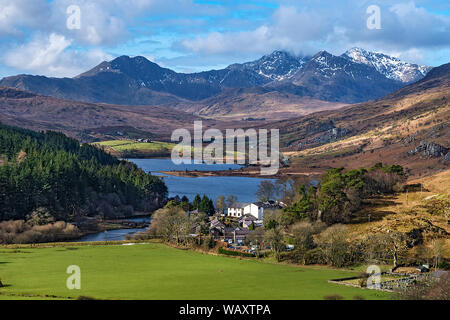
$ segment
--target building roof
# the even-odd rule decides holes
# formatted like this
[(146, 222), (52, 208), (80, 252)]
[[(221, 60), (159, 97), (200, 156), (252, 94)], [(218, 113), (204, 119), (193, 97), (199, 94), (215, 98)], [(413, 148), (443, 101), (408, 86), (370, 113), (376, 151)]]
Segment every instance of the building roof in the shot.
[(249, 203), (237, 203), (233, 206), (227, 208), (230, 209), (241, 209), (249, 205), (253, 204), (259, 207), (266, 208), (278, 208), (280, 209), (286, 206), (283, 202), (275, 201), (271, 200), (269, 201), (261, 202), (261, 201)]
[(241, 209), (251, 204), (252, 203), (236, 203), (232, 206), (227, 208), (230, 209)]
[(223, 228), (225, 227), (224, 223), (223, 223), (219, 220), (216, 218), (210, 223), (210, 228), (214, 228), (216, 227)]
[(256, 221), (257, 219), (256, 217), (250, 214), (246, 214), (242, 216), (239, 220), (239, 222), (248, 221)]
[(255, 201), (255, 205), (259, 206), (257, 207), (268, 208), (275, 208), (280, 209), (287, 205), (284, 204), (284, 203), (277, 201), (269, 200), (271, 201), (260, 202), (262, 201), (256, 202)]
[(251, 232), (247, 229), (239, 227), (235, 228), (231, 227), (225, 227), (225, 233), (230, 234), (236, 233), (236, 235), (246, 235)]

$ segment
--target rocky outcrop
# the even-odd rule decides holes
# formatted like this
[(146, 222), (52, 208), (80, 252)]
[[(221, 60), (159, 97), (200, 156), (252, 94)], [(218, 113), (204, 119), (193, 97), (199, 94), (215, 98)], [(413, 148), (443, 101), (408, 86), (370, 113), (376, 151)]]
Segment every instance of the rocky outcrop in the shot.
[(408, 155), (413, 155), (421, 153), (425, 156), (436, 158), (439, 157), (447, 157), (447, 155), (449, 151), (450, 150), (440, 145), (433, 142), (420, 141), (420, 144), (415, 149), (411, 150), (408, 151)]
[(415, 132), (415, 133), (406, 137), (402, 139), (402, 142), (405, 146), (415, 142), (416, 138), (418, 134), (418, 132)]
[(336, 127), (331, 123), (323, 124), (315, 129), (309, 132), (320, 130), (318, 135), (311, 139), (305, 140), (307, 141), (302, 141), (297, 144), (298, 150), (302, 150), (306, 145), (314, 144), (314, 145), (318, 144), (329, 143), (337, 140), (349, 134), (351, 131), (345, 128), (340, 128)]
[(349, 133), (349, 130), (345, 128), (336, 128), (336, 127), (326, 131), (326, 132), (314, 138), (313, 141), (315, 143), (328, 143), (332, 141), (334, 141), (345, 136)]
[(445, 155), (444, 160), (444, 161), (449, 162), (450, 162), (450, 152), (449, 152)]
[(419, 245), (423, 243), (423, 231), (425, 230), (418, 228), (414, 228), (416, 229), (412, 229), (410, 232), (406, 233), (407, 238), (406, 243), (409, 249), (410, 248)]

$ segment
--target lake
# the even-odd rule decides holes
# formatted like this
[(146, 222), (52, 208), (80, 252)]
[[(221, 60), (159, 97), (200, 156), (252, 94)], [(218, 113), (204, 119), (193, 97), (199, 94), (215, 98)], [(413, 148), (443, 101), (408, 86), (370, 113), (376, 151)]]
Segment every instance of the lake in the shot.
[(239, 165), (219, 164), (182, 164), (178, 166), (169, 159), (127, 159), (132, 162), (147, 172), (150, 172), (155, 175), (162, 176), (169, 190), (169, 197), (181, 196), (186, 196), (192, 201), (196, 194), (205, 195), (214, 200), (221, 195), (229, 196), (235, 194), (240, 202), (255, 202), (257, 198), (255, 194), (260, 183), (265, 180), (276, 181), (272, 179), (245, 177), (210, 176), (204, 177), (185, 177), (165, 175), (160, 173), (162, 171), (171, 171), (173, 170), (182, 171), (186, 170), (191, 171), (218, 171), (232, 169), (238, 169), (243, 167)]

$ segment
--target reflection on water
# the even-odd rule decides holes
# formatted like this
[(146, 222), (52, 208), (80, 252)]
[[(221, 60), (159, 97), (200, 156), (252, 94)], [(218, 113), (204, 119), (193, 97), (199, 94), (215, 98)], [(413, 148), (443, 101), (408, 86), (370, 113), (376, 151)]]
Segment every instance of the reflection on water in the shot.
[(195, 170), (200, 171), (217, 171), (233, 169), (239, 169), (243, 166), (235, 164), (208, 164), (204, 163), (200, 164), (194, 164), (193, 161), (189, 164), (182, 164), (178, 165), (173, 163), (171, 159), (167, 158), (168, 159), (126, 159), (129, 161), (135, 163), (139, 167), (147, 171), (151, 171), (153, 173), (157, 173), (163, 171), (186, 171), (184, 170), (193, 171)]

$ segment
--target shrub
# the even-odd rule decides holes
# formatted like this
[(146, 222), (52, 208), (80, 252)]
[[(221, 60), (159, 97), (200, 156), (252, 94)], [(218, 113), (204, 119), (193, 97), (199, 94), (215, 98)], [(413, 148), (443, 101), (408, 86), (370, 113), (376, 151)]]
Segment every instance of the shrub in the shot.
[(80, 232), (75, 226), (62, 221), (44, 225), (40, 225), (32, 226), (26, 223), (22, 220), (17, 221), (6, 221), (0, 223), (0, 244), (17, 244), (40, 243), (71, 240), (80, 236)]
[(304, 260), (305, 265), (314, 264), (323, 264), (327, 261), (326, 260), (320, 248), (317, 248), (309, 250), (305, 253)]
[(133, 235), (126, 235), (125, 238), (127, 240), (147, 240), (152, 238), (151, 234), (147, 231), (143, 232), (138, 232)]
[(239, 251), (235, 251), (227, 250), (221, 247), (218, 249), (218, 253), (221, 254), (233, 256), (251, 257), (254, 257), (254, 255), (250, 253), (241, 252)]
[(450, 270), (450, 265), (449, 261), (444, 260), (442, 261), (436, 266), (440, 269), (446, 270)]
[(436, 199), (434, 198), (427, 201), (422, 205), (421, 205), (426, 211), (432, 215), (435, 215), (444, 216), (450, 212), (450, 201), (443, 199)]
[(208, 250), (209, 249), (213, 249), (216, 245), (216, 241), (215, 243), (214, 237), (211, 236), (209, 237), (208, 238), (204, 240), (203, 244), (204, 248)]
[(40, 207), (35, 210), (29, 215), (27, 215), (27, 223), (33, 226), (50, 224), (56, 220), (54, 218), (48, 209), (43, 207)]

